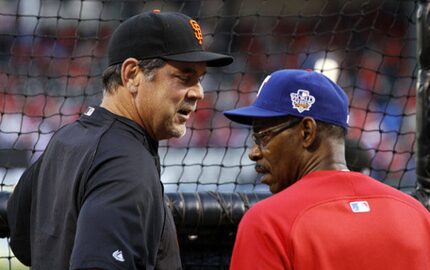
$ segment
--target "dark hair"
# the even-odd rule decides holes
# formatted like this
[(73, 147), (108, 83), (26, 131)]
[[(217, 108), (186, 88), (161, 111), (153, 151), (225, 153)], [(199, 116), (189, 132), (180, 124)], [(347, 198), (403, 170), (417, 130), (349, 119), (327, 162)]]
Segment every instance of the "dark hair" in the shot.
[[(122, 63), (118, 64), (112, 65), (105, 69), (102, 76), (102, 81), (105, 93), (113, 93), (118, 87), (122, 85), (121, 72)], [(139, 61), (139, 66), (143, 72), (147, 80), (152, 80), (155, 74), (155, 70), (156, 70), (164, 66), (167, 62), (159, 58), (150, 59), (144, 60)]]
[(317, 119), (317, 125), (318, 131), (325, 135), (327, 135), (336, 139), (345, 139), (347, 132), (345, 128), (332, 124), (326, 122), (318, 121)]

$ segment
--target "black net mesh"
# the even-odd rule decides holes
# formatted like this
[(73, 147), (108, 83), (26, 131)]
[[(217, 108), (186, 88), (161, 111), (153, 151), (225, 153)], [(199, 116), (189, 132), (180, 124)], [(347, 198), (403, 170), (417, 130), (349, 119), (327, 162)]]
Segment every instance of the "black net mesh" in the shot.
[[(247, 153), (251, 144), (249, 128), (229, 122), (222, 114), (223, 110), (250, 104), (255, 97), (260, 82), (272, 71), (283, 68), (315, 69), (324, 73), (343, 87), (350, 97), (350, 116), (347, 149), (347, 160), (351, 169), (365, 172), (385, 183), (406, 191), (413, 189), (416, 185), (414, 151), (415, 135), (416, 32), (415, 27), (416, 1), (394, 0), (286, 0), (261, 0), (108, 1), (9, 0), (0, 2), (0, 189), (10, 192), (23, 170), (41, 154), (50, 138), (58, 128), (78, 118), (88, 105), (99, 104), (102, 96), (101, 75), (107, 63), (105, 58), (107, 42), (113, 29), (123, 20), (139, 12), (157, 9), (164, 11), (180, 11), (196, 19), (201, 25), (205, 40), (204, 45), (210, 50), (231, 54), (236, 59), (232, 65), (222, 68), (210, 68), (202, 83), (205, 90), (205, 98), (188, 124), (188, 132), (183, 138), (161, 142), (159, 151), (162, 165), (162, 178), (166, 192), (196, 192), (207, 191), (230, 192), (268, 192), (267, 187), (262, 186)], [(185, 268), (190, 269), (227, 269), (234, 230), (229, 230), (220, 236), (215, 233), (196, 236), (188, 234), (180, 236)], [(22, 269), (9, 250), (6, 239), (0, 241), (0, 269)]]

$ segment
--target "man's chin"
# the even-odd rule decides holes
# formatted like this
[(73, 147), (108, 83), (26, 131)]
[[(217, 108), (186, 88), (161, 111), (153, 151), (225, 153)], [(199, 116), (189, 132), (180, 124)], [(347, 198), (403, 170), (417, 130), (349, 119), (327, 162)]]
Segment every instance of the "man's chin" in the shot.
[(260, 179), (261, 183), (262, 183), (269, 186), (270, 192), (274, 194), (274, 193), (278, 192), (277, 184), (274, 182), (270, 174), (266, 173), (268, 174), (263, 174)]
[(178, 139), (186, 135), (187, 129), (185, 125), (176, 125), (172, 130), (171, 134), (172, 138), (178, 138)]
[(165, 127), (164, 126), (164, 131), (159, 133), (160, 136), (157, 137), (158, 140), (178, 139), (182, 137), (186, 134), (186, 129), (185, 125), (181, 126), (182, 125), (173, 125), (175, 126)]
[(273, 184), (269, 186), (270, 192), (273, 194), (275, 194), (279, 192), (280, 191), (278, 185), (274, 184)]

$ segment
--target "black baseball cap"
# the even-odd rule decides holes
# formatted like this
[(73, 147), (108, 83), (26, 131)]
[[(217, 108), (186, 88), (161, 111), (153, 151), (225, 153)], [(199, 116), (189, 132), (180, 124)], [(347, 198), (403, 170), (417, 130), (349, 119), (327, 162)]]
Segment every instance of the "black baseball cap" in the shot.
[(113, 33), (110, 40), (108, 48), (108, 64), (111, 65), (122, 63), (127, 58), (132, 57), (141, 60), (156, 58), (186, 62), (206, 62), (207, 66), (214, 67), (227, 65), (233, 62), (233, 58), (227, 55), (205, 51), (203, 47), (203, 36), (199, 24), (191, 18), (181, 13), (175, 12), (164, 12), (155, 11), (151, 12), (144, 12), (129, 18), (120, 24)]

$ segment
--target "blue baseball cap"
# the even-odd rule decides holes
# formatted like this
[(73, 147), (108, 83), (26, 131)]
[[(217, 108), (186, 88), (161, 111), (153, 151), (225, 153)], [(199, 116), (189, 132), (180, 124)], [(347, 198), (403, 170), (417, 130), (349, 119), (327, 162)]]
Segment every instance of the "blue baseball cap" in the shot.
[(348, 126), (348, 98), (344, 90), (331, 80), (322, 74), (318, 72), (303, 70), (285, 69), (274, 72), (265, 78), (258, 91), (256, 100), (252, 105), (236, 109), (225, 111), (224, 113), (226, 117), (235, 122), (247, 125), (252, 125), (252, 121), (256, 118), (265, 118), (285, 116), (294, 116), (300, 118), (308, 116), (320, 121), (329, 123), (340, 126), (346, 129)]

